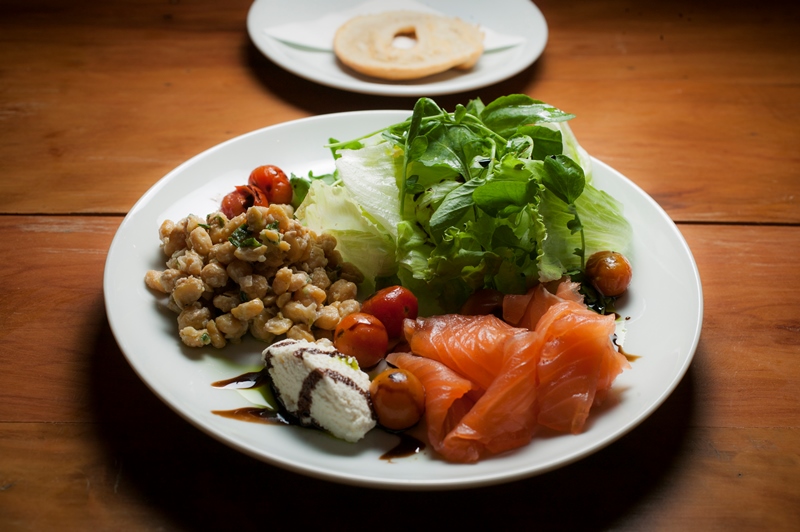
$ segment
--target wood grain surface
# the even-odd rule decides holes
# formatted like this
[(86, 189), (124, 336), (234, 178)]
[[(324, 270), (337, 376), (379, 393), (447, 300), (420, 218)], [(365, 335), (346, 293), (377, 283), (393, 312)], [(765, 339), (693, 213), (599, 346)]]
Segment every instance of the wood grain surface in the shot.
[(136, 200), (162, 176), (198, 152), (248, 131), (302, 117), (339, 111), (413, 107), (414, 99), (367, 96), (323, 87), (285, 72), (256, 50), (245, 31), (249, 2), (201, 0), (126, 1), (0, 0), (0, 277), (5, 288), (0, 295), (0, 530), (131, 530), (264, 529), (288, 515), (295, 526), (318, 525), (338, 530), (385, 526), (393, 530), (420, 526), (419, 513), (432, 509), (427, 525), (473, 529), (486, 525), (568, 530), (797, 530), (800, 517), (800, 150), (800, 4), (787, 2), (587, 0), (580, 2), (536, 1), (550, 25), (547, 48), (536, 64), (509, 80), (479, 90), (436, 98), (448, 109), (479, 95), (484, 101), (513, 92), (525, 93), (576, 114), (572, 128), (587, 151), (625, 174), (657, 200), (675, 221), (693, 251), (703, 284), (705, 309), (702, 338), (687, 376), (659, 410), (621, 440), (584, 460), (538, 477), (487, 488), (432, 493), (375, 491), (310, 479), (255, 461), (200, 432), (163, 404), (132, 371), (113, 338), (105, 314), (102, 285), (105, 257), (117, 227)]

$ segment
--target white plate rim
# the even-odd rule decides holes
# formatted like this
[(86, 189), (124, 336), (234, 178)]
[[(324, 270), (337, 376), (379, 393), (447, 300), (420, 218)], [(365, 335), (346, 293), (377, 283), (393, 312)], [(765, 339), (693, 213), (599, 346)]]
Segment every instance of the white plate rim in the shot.
[[(533, 64), (543, 53), (549, 36), (547, 23), (540, 9), (532, 2), (521, 0), (500, 0), (518, 5), (517, 17), (521, 12), (528, 17), (530, 26), (537, 28), (537, 33), (519, 48), (517, 60), (494, 68), (479, 76), (461, 74), (443, 80), (399, 82), (395, 83), (374, 81), (361, 77), (346, 69), (339, 67), (337, 73), (341, 73), (342, 77), (328, 75), (322, 70), (302, 61), (295, 61), (287, 52), (302, 56), (306, 53), (311, 54), (316, 52), (304, 52), (267, 35), (263, 31), (269, 8), (277, 0), (255, 0), (248, 11), (247, 28), (251, 41), (261, 53), (282, 68), (304, 79), (330, 87), (363, 94), (402, 97), (436, 96), (463, 92), (495, 84), (514, 76)], [(470, 5), (466, 2), (461, 5), (445, 5), (442, 11), (453, 16), (458, 16), (464, 5)], [(437, 7), (437, 0), (421, 0), (425, 3)], [(508, 50), (493, 53), (508, 54)], [(473, 3), (482, 7), (480, 2)]]
[[(682, 255), (682, 265), (687, 271), (687, 289), (694, 299), (686, 326), (689, 338), (667, 380), (660, 382), (659, 393), (632, 418), (605, 432), (603, 436), (545, 463), (511, 470), (505, 468), (471, 473), (472, 466), (448, 464), (444, 467), (463, 468), (463, 473), (451, 478), (415, 478), (409, 479), (351, 473), (345, 470), (311, 465), (288, 459), (273, 451), (267, 452), (259, 446), (228, 433), (223, 425), (210, 423), (187, 410), (187, 405), (178, 403), (171, 388), (154, 378), (153, 369), (142, 363), (141, 354), (129, 347), (131, 331), (123, 324), (127, 311), (120, 310), (121, 303), (117, 294), (120, 284), (115, 274), (122, 256), (123, 241), (134, 229), (134, 225), (142, 222), (139, 213), (161, 194), (164, 188), (189, 168), (220, 152), (224, 152), (249, 138), (267, 135), (279, 136), (288, 126), (326, 131), (331, 124), (356, 121), (360, 119), (385, 120), (386, 125), (402, 120), (409, 115), (409, 111), (357, 111), (311, 117), (263, 128), (229, 140), (200, 153), (174, 169), (155, 184), (140, 198), (120, 225), (109, 249), (104, 275), (104, 295), (109, 324), (121, 350), (133, 369), (154, 393), (176, 412), (209, 435), (246, 454), (297, 473), (340, 483), (389, 489), (422, 489), (433, 490), (483, 486), (506, 482), (544, 473), (565, 466), (589, 455), (617, 440), (642, 422), (666, 400), (684, 376), (690, 365), (699, 341), (703, 314), (703, 297), (698, 270), (690, 249), (677, 227), (659, 205), (637, 185), (597, 159), (593, 159), (596, 173), (608, 173), (623, 186), (636, 192), (647, 209), (671, 235), (672, 244)], [(152, 228), (152, 247), (157, 250), (156, 224)], [(140, 283), (138, 279), (123, 284)], [(133, 256), (141, 251), (133, 250)]]

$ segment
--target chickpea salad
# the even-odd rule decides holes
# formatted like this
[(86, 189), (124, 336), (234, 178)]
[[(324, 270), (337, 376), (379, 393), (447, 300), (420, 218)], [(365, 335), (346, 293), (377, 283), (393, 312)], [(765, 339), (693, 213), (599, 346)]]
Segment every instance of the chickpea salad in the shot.
[[(211, 346), (222, 349), (228, 342), (239, 342), (246, 333), (269, 344), (280, 336), (300, 340), (332, 339), (333, 331), (343, 317), (360, 310), (357, 285), (363, 281), (363, 276), (355, 266), (342, 260), (333, 237), (325, 233), (317, 234), (303, 226), (293, 217), (294, 209), (289, 203), (269, 203), (270, 200), (291, 200), (291, 190), (285, 195), (289, 182), (281, 170), (273, 166), (262, 166), (253, 171), (249, 185), (239, 187), (223, 199), (221, 209), (202, 218), (191, 215), (177, 221), (165, 220), (158, 229), (162, 251), (167, 258), (165, 270), (149, 270), (144, 278), (148, 287), (169, 297), (167, 306), (177, 314), (178, 332), (183, 343), (191, 347)], [(265, 175), (271, 176), (268, 186), (258, 179)]]

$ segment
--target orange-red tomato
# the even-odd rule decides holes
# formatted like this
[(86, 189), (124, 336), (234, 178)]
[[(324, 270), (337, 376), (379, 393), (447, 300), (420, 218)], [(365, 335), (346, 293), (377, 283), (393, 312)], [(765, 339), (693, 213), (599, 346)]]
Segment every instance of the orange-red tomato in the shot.
[(287, 204), (291, 203), (293, 195), (293, 191), (289, 180), (285, 174), (279, 167), (272, 165), (257, 166), (251, 173), (248, 180), (248, 184), (259, 188), (264, 191), (270, 203)]
[(354, 313), (346, 316), (339, 322), (334, 332), (334, 345), (341, 353), (356, 358), (361, 369), (367, 369), (372, 367), (382, 360), (386, 353), (388, 346), (388, 337), (384, 325), (374, 316), (363, 313)]
[(501, 292), (494, 289), (479, 289), (470, 296), (460, 310), (460, 314), (467, 315), (483, 315), (494, 314), (502, 317), (503, 302), (505, 295)]
[(587, 262), (585, 272), (590, 282), (601, 294), (611, 297), (615, 297), (620, 295), (625, 292), (632, 278), (632, 269), (628, 260), (621, 254), (617, 252), (605, 251), (601, 251), (592, 255)]
[(230, 219), (246, 211), (247, 207), (247, 196), (238, 190), (234, 190), (234, 191), (226, 195), (221, 202), (221, 212), (229, 219)]
[(252, 206), (269, 206), (269, 202), (266, 193), (258, 187), (254, 186), (237, 186), (235, 189), (248, 197), (248, 202), (252, 202)]
[(370, 398), (379, 424), (390, 430), (405, 430), (417, 424), (423, 415), (425, 408), (425, 391), (423, 385), (414, 374), (403, 369), (391, 368), (379, 374), (372, 382), (370, 388)]
[(383, 323), (390, 339), (400, 338), (403, 333), (403, 319), (416, 319), (418, 314), (418, 301), (412, 292), (403, 286), (392, 286), (380, 290), (367, 299), (362, 306), (362, 312), (375, 316)]
[(265, 193), (257, 187), (253, 186), (236, 186), (236, 190), (226, 195), (221, 202), (221, 210), (229, 219), (245, 212), (250, 206), (268, 206), (269, 204)]

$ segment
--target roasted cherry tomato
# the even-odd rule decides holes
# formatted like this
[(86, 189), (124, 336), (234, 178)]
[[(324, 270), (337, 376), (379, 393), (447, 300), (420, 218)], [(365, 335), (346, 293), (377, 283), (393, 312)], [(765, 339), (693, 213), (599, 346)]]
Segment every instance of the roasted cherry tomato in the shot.
[(383, 323), (390, 339), (395, 339), (401, 337), (403, 333), (403, 319), (416, 319), (418, 314), (418, 301), (412, 292), (403, 286), (392, 286), (380, 290), (367, 299), (362, 306), (362, 312), (375, 316)]
[(272, 165), (265, 165), (258, 167), (252, 171), (249, 177), (248, 184), (259, 188), (265, 192), (269, 203), (287, 204), (291, 204), (293, 195), (293, 191), (289, 180), (285, 174), (279, 167)]
[(250, 206), (268, 206), (269, 203), (264, 192), (257, 187), (253, 186), (236, 186), (236, 190), (226, 195), (221, 202), (221, 210), (229, 219), (245, 212)]
[(632, 278), (632, 269), (628, 260), (620, 253), (608, 251), (601, 251), (592, 255), (587, 262), (585, 271), (586, 275), (590, 282), (602, 295), (612, 297), (618, 296), (625, 292)]
[(423, 385), (414, 374), (403, 369), (391, 368), (379, 374), (372, 382), (370, 388), (370, 398), (379, 424), (389, 430), (405, 430), (415, 425), (420, 421), (425, 409), (425, 391)]
[(356, 358), (360, 367), (366, 369), (373, 367), (385, 356), (388, 346), (388, 337), (384, 325), (374, 316), (363, 313), (354, 313), (346, 316), (339, 322), (334, 332), (334, 346), (342, 353)]
[(234, 191), (226, 195), (221, 202), (221, 212), (229, 219), (230, 219), (246, 211), (248, 196), (237, 190)]
[(492, 289), (479, 289), (470, 296), (460, 310), (460, 314), (467, 315), (484, 315), (493, 314), (502, 317), (502, 313), (504, 294), (498, 290)]

